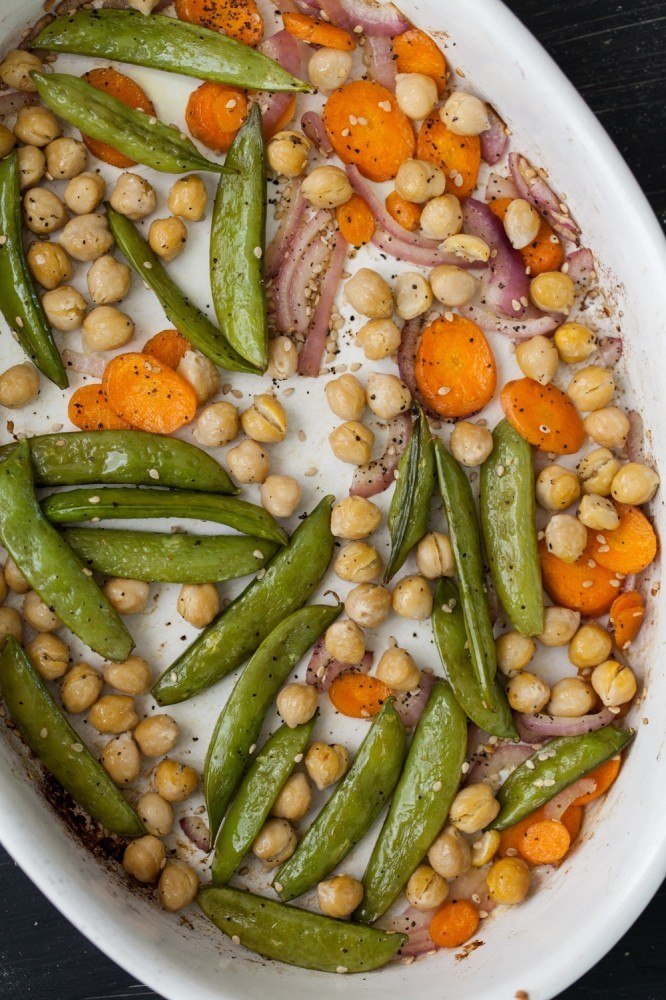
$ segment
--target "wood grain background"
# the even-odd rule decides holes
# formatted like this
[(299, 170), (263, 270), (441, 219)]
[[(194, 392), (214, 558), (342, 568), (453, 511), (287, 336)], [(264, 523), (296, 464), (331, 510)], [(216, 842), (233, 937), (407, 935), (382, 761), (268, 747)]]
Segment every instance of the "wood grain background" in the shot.
[[(666, 225), (665, 127), (666, 41), (666, 0), (550, 0), (507, 0), (509, 6), (545, 45), (599, 117), (633, 169), (662, 223)], [(160, 1000), (155, 993), (134, 981), (90, 944), (52, 907), (5, 853), (0, 851), (0, 1000)], [(666, 887), (662, 889), (631, 930), (600, 964), (560, 997), (565, 1000), (663, 1000), (666, 996), (666, 953), (663, 928), (666, 924)], [(547, 927), (543, 947), (547, 950)]]

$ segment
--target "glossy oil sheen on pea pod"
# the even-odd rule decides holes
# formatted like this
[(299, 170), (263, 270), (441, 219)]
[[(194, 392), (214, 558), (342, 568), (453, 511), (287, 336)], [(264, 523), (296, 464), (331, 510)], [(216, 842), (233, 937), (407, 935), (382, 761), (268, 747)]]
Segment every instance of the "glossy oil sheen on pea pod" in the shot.
[(294, 532), (289, 544), (274, 557), (262, 578), (253, 581), (159, 678), (153, 689), (153, 696), (160, 705), (174, 704), (192, 697), (240, 666), (283, 619), (303, 606), (316, 590), (327, 569), (333, 554), (334, 540), (329, 526), (334, 496), (326, 496)]
[(135, 271), (154, 293), (168, 318), (175, 328), (199, 350), (217, 365), (228, 370), (247, 372), (256, 372), (255, 368), (239, 356), (220, 331), (190, 300), (175, 283), (160, 260), (131, 221), (107, 205), (107, 215), (110, 229), (121, 252)]
[(363, 923), (373, 923), (383, 915), (398, 897), (414, 871), (421, 862), (445, 823), (452, 803), (460, 784), (467, 746), (467, 720), (446, 681), (436, 680), (415, 732), (408, 755), (385, 821), (365, 871), (363, 900), (353, 917)]
[(332, 973), (362, 973), (385, 966), (407, 940), (406, 935), (356, 925), (290, 906), (240, 890), (224, 887), (207, 887), (198, 894), (197, 901), (205, 915), (223, 932), (246, 948), (265, 957), (300, 967)]
[(219, 717), (209, 745), (203, 776), (204, 792), (212, 836), (214, 837), (250, 758), (250, 749), (257, 741), (267, 712), (285, 681), (307, 651), (339, 616), (342, 605), (312, 605), (298, 610), (276, 626), (255, 652), (238, 679)]
[(501, 809), (491, 827), (500, 831), (514, 825), (555, 797), (564, 789), (597, 768), (607, 760), (619, 754), (631, 741), (635, 734), (633, 730), (620, 730), (611, 725), (579, 736), (555, 738), (512, 772), (500, 789), (497, 796)]
[(278, 64), (258, 51), (221, 33), (174, 18), (126, 10), (104, 9), (79, 11), (56, 19), (46, 26), (32, 43), (32, 47), (49, 51), (73, 53), (155, 68), (250, 89), (268, 91), (310, 91), (310, 87), (292, 76)]
[(408, 445), (400, 459), (397, 479), (388, 515), (388, 526), (391, 538), (391, 550), (384, 579), (387, 583), (402, 566), (409, 553), (427, 532), (430, 509), (430, 500), (434, 484), (435, 460), (433, 443), (426, 415), (419, 406), (418, 413)]
[(460, 591), (464, 617), (472, 664), (484, 697), (490, 700), (493, 696), (493, 686), (497, 665), (493, 630), (484, 580), (484, 567), (480, 533), (474, 499), (469, 481), (463, 469), (438, 440), (436, 447), (436, 461), (440, 491), (444, 502)]
[(486, 732), (500, 738), (518, 740), (518, 735), (504, 690), (495, 679), (490, 697), (484, 696), (472, 665), (468, 647), (462, 606), (458, 589), (453, 581), (443, 578), (439, 581), (435, 594), (433, 610), (431, 618), (435, 642), (445, 674), (459, 704), (470, 720)]
[(139, 818), (100, 764), (80, 741), (78, 733), (72, 728), (15, 638), (10, 635), (0, 656), (0, 686), (5, 704), (22, 737), (44, 766), (87, 813), (111, 832), (123, 837), (138, 837), (145, 832)]
[(493, 431), (494, 449), (482, 466), (480, 476), (480, 500), (481, 522), (486, 552), (496, 592), (513, 627), (524, 635), (533, 636), (543, 633), (543, 602), (535, 514), (535, 491), (532, 447), (511, 426), (507, 420), (502, 420)]
[(14, 151), (0, 163), (0, 234), (4, 238), (0, 244), (0, 309), (9, 327), (15, 333), (22, 348), (40, 371), (60, 388), (68, 387), (68, 379), (27, 264), (23, 248), (21, 213), (21, 197), (19, 185), (18, 154)]
[(122, 661), (128, 657), (135, 643), (120, 618), (74, 552), (43, 515), (35, 497), (28, 441), (22, 441), (0, 463), (0, 537), (5, 547), (30, 585), (68, 628), (93, 650), (108, 659)]
[(282, 788), (296, 765), (296, 758), (303, 753), (312, 734), (316, 720), (316, 716), (308, 722), (293, 728), (283, 725), (270, 737), (248, 770), (231, 805), (215, 843), (215, 851), (211, 869), (213, 883), (226, 884), (239, 866), (265, 822)]
[(210, 270), (212, 298), (219, 325), (235, 350), (259, 371), (265, 371), (268, 363), (268, 325), (264, 283), (264, 262), (266, 223), (266, 161), (261, 111), (254, 103), (247, 120), (235, 138), (226, 158), (227, 165), (236, 169), (239, 173), (220, 178), (214, 205), (210, 242)]
[(406, 753), (407, 733), (393, 705), (393, 699), (389, 699), (376, 717), (357, 754), (351, 767), (310, 827), (294, 853), (277, 871), (273, 884), (282, 901), (289, 901), (299, 896), (328, 876), (363, 837), (388, 803), (399, 779)]

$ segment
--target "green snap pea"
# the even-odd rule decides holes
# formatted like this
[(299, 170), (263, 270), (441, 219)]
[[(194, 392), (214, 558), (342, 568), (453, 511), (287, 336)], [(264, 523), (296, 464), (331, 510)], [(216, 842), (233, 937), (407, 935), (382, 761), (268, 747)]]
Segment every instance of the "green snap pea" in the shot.
[(145, 831), (139, 818), (100, 764), (80, 741), (80, 737), (66, 719), (16, 639), (9, 635), (0, 656), (0, 686), (6, 707), (27, 745), (59, 783), (89, 815), (111, 832), (124, 837), (140, 837)]
[(208, 887), (200, 891), (197, 901), (204, 914), (224, 933), (250, 950), (266, 957), (299, 967), (334, 973), (362, 973), (385, 966), (408, 939), (405, 935), (356, 925), (290, 906), (240, 890), (224, 887)]
[(387, 805), (399, 779), (405, 757), (407, 737), (406, 731), (393, 705), (393, 699), (389, 699), (377, 716), (359, 749), (352, 766), (304, 836), (293, 855), (277, 871), (273, 885), (282, 901), (289, 901), (301, 895), (329, 875), (368, 831), (383, 808)]
[(459, 584), (466, 629), (472, 662), (484, 699), (490, 701), (493, 697), (493, 686), (497, 665), (494, 638), (489, 606), (484, 581), (484, 569), (480, 534), (475, 505), (470, 483), (464, 471), (439, 440), (436, 446), (436, 460), (440, 490), (444, 503)]
[(23, 247), (18, 161), (18, 153), (14, 151), (0, 163), (0, 234), (2, 238), (0, 245), (0, 309), (10, 329), (15, 333), (22, 348), (37, 368), (60, 388), (68, 387), (68, 379), (27, 264)]
[(45, 27), (30, 46), (37, 49), (91, 56), (144, 66), (255, 90), (274, 91), (310, 91), (311, 87), (286, 72), (283, 68), (260, 52), (221, 33), (171, 17), (143, 14), (133, 11), (108, 9), (79, 11), (56, 19)]
[(44, 517), (35, 496), (28, 443), (24, 441), (0, 462), (0, 536), (5, 547), (31, 587), (68, 628), (97, 653), (111, 660), (122, 661), (128, 657), (135, 643), (120, 618), (74, 552)]
[(214, 838), (251, 755), (249, 750), (257, 741), (267, 712), (288, 676), (306, 652), (339, 616), (342, 606), (311, 605), (298, 610), (276, 626), (258, 648), (242, 672), (221, 712), (209, 746), (204, 770), (203, 783), (210, 828)]
[(235, 350), (255, 368), (265, 372), (268, 362), (268, 325), (264, 281), (264, 262), (266, 223), (266, 163), (262, 120), (259, 108), (255, 103), (246, 122), (234, 140), (226, 158), (227, 165), (236, 169), (236, 174), (220, 178), (214, 205), (210, 242), (210, 269), (212, 298), (219, 325)]
[(268, 740), (249, 768), (234, 798), (215, 843), (215, 851), (211, 869), (213, 883), (226, 884), (239, 866), (265, 822), (282, 788), (295, 766), (297, 757), (302, 755), (311, 736), (316, 720), (316, 716), (307, 723), (291, 728), (283, 724)]
[(408, 445), (400, 459), (397, 479), (388, 515), (388, 526), (391, 538), (391, 550), (384, 578), (387, 583), (402, 566), (410, 551), (423, 537), (427, 532), (429, 516), (429, 505), (434, 483), (435, 461), (433, 443), (427, 419), (422, 409), (418, 407), (418, 413)]
[(274, 557), (262, 578), (253, 581), (159, 678), (153, 689), (153, 696), (159, 705), (168, 705), (188, 699), (222, 678), (242, 664), (285, 617), (302, 607), (312, 595), (321, 581), (332, 557), (334, 544), (330, 526), (330, 516), (334, 497), (326, 496), (294, 532), (289, 544)]
[(478, 726), (489, 734), (506, 739), (518, 739), (518, 735), (504, 690), (495, 679), (489, 698), (482, 695), (478, 679), (473, 669), (469, 652), (463, 612), (458, 589), (453, 581), (442, 577), (437, 586), (431, 620), (435, 642), (445, 674), (458, 702), (468, 717)]
[(364, 877), (364, 898), (354, 916), (363, 923), (373, 923), (385, 913), (397, 898), (431, 846), (447, 819), (451, 804), (459, 788), (467, 744), (467, 724), (465, 716), (446, 681), (437, 680), (415, 731), (401, 777), (396, 788), (387, 816), (367, 866)]
[(287, 534), (268, 512), (257, 505), (232, 497), (189, 491), (176, 492), (162, 489), (132, 489), (107, 487), (75, 489), (50, 495), (41, 502), (43, 513), (54, 524), (65, 524), (107, 519), (170, 518), (196, 519), (224, 524), (244, 534), (284, 544), (288, 542)]
[(107, 215), (110, 229), (121, 252), (135, 271), (154, 293), (168, 318), (177, 330), (214, 363), (227, 370), (256, 373), (257, 369), (240, 357), (218, 329), (189, 299), (175, 283), (160, 260), (131, 221), (107, 204)]
[(618, 729), (611, 725), (579, 736), (554, 738), (511, 773), (496, 795), (501, 808), (491, 827), (500, 831), (514, 825), (555, 797), (564, 789), (597, 768), (607, 760), (619, 754), (631, 741), (635, 734), (632, 730), (627, 731)]
[(481, 522), (486, 552), (495, 589), (513, 627), (523, 634), (530, 636), (542, 634), (544, 625), (542, 588), (535, 517), (535, 495), (532, 447), (511, 426), (507, 420), (502, 420), (493, 431), (493, 452), (482, 465), (480, 477), (480, 502)]

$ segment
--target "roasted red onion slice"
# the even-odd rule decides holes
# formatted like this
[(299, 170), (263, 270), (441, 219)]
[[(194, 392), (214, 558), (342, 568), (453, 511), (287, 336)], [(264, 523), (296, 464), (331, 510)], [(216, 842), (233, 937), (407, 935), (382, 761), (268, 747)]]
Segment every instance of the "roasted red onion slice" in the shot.
[(567, 262), (568, 267), (567, 272), (575, 284), (577, 293), (581, 293), (589, 289), (597, 277), (595, 265), (595, 260), (592, 251), (587, 248), (582, 248), (575, 251), (567, 257)]
[(8, 116), (18, 111), (22, 108), (36, 103), (38, 94), (32, 93), (13, 91), (7, 92), (0, 92), (0, 118)]
[(319, 113), (311, 110), (304, 113), (301, 118), (301, 127), (305, 135), (314, 145), (321, 155), (327, 158), (333, 154), (333, 148), (325, 129), (323, 121)]
[(623, 342), (621, 338), (617, 337), (602, 337), (598, 343), (597, 353), (600, 363), (608, 367), (611, 367), (618, 363), (622, 356), (623, 350)]
[(305, 212), (306, 203), (301, 191), (300, 180), (291, 180), (289, 188), (288, 204), (277, 231), (266, 252), (265, 259), (265, 279), (270, 279), (276, 276), (285, 257), (297, 234), (298, 229)]
[(411, 25), (392, 3), (379, 3), (374, 0), (300, 0), (299, 5), (303, 9), (317, 10), (324, 13), (332, 23), (351, 32), (360, 27), (367, 36), (380, 36), (391, 37), (404, 33)]
[(319, 293), (319, 298), (310, 324), (307, 331), (305, 344), (299, 356), (298, 370), (301, 375), (316, 377), (320, 369), (328, 335), (330, 331), (331, 318), (337, 291), (344, 268), (347, 252), (347, 243), (339, 232), (335, 233), (334, 244)]
[(471, 868), (463, 875), (450, 882), (449, 899), (454, 900), (467, 900), (475, 904), (480, 911), (488, 914), (495, 908), (496, 904), (490, 896), (487, 884), (488, 869)]
[(530, 306), (520, 319), (512, 319), (492, 311), (477, 303), (472, 303), (458, 310), (474, 322), (486, 332), (497, 333), (517, 341), (530, 339), (537, 335), (547, 335), (554, 332), (563, 322), (563, 317), (558, 314), (542, 314)]
[(429, 933), (429, 926), (436, 910), (420, 911), (410, 905), (405, 911), (382, 921), (382, 926), (385, 930), (399, 932), (408, 936), (408, 940), (397, 953), (397, 959), (414, 958), (421, 955), (435, 952), (437, 948)]
[(560, 237), (577, 245), (581, 234), (580, 229), (569, 213), (564, 203), (560, 201), (547, 183), (524, 156), (514, 153), (509, 155), (509, 165), (519, 196), (529, 201), (533, 206), (546, 220)]
[(320, 639), (314, 647), (306, 672), (306, 683), (317, 688), (321, 692), (327, 691), (336, 677), (346, 671), (368, 673), (372, 665), (373, 657), (372, 652), (366, 652), (360, 665), (353, 665), (339, 661), (330, 656), (325, 649), (324, 640)]
[[(294, 76), (300, 77), (303, 58), (303, 44), (286, 31), (281, 30), (262, 42), (259, 47), (262, 53), (276, 62)], [(265, 133), (270, 133), (282, 119), (294, 95), (288, 92), (276, 93), (262, 92), (257, 99), (262, 115), (264, 129)]]
[(484, 278), (480, 300), (482, 305), (490, 310), (518, 319), (524, 315), (529, 305), (529, 282), (524, 263), (519, 253), (512, 247), (506, 234), (502, 223), (486, 204), (473, 198), (467, 198), (463, 204), (464, 232), (481, 238), (492, 250), (487, 274)]
[(514, 199), (518, 197), (515, 185), (511, 177), (505, 177), (493, 171), (489, 176), (486, 188), (486, 201), (489, 202), (495, 200), (506, 198)]
[(628, 416), (630, 427), (626, 444), (626, 453), (630, 461), (637, 462), (642, 462), (644, 458), (644, 427), (641, 415), (635, 410), (630, 410)]
[(108, 363), (108, 359), (97, 353), (85, 354), (65, 348), (62, 353), (62, 360), (65, 367), (71, 371), (101, 379)]
[(211, 849), (209, 828), (202, 818), (194, 815), (187, 815), (180, 820), (180, 826), (183, 832), (194, 845), (200, 850), (205, 853), (209, 853)]
[(589, 732), (596, 731), (613, 722), (614, 716), (608, 709), (604, 709), (599, 712), (578, 718), (552, 717), (540, 714), (530, 715), (519, 713), (514, 713), (516, 724), (522, 741), (526, 743), (540, 743), (553, 737), (583, 735)]
[(492, 166), (496, 165), (506, 153), (509, 142), (505, 124), (492, 107), (486, 106), (490, 123), (490, 127), (480, 135), (481, 151), (482, 159), (488, 164)]
[(424, 670), (421, 675), (421, 681), (419, 686), (414, 692), (404, 692), (396, 695), (395, 708), (405, 726), (409, 729), (414, 728), (418, 723), (429, 699), (435, 680), (435, 675)]
[(591, 777), (584, 777), (579, 780), (565, 789), (554, 798), (550, 800), (545, 807), (544, 812), (545, 818), (551, 820), (560, 820), (563, 815), (572, 804), (580, 797), (596, 790), (596, 781)]
[(388, 437), (386, 450), (381, 457), (355, 469), (349, 493), (353, 496), (368, 498), (378, 494), (387, 489), (395, 480), (394, 474), (397, 469), (400, 457), (405, 448), (411, 433), (412, 421), (409, 413), (402, 413), (387, 423)]
[(371, 79), (392, 92), (395, 92), (396, 80), (396, 65), (393, 53), (391, 39), (384, 36), (376, 36), (368, 35), (365, 42), (364, 51), (368, 66), (368, 73)]
[[(466, 777), (466, 784), (485, 782), (497, 790), (503, 782), (500, 772), (511, 772), (535, 752), (533, 747), (524, 743), (514, 743), (507, 741), (496, 744), (492, 753), (485, 750), (481, 753), (475, 752), (473, 758), (474, 762)], [(494, 746), (488, 743), (483, 746)]]
[(287, 254), (283, 259), (273, 287), (273, 297), (276, 326), (281, 333), (289, 333), (293, 327), (291, 289), (294, 278), (302, 264), (311, 242), (331, 223), (331, 216), (328, 211), (320, 210), (303, 223), (297, 231), (293, 240), (287, 249)]
[(331, 253), (331, 247), (326, 235), (318, 235), (311, 242), (306, 249), (293, 275), (289, 288), (289, 299), (290, 315), (288, 327), (289, 332), (294, 332), (304, 336), (310, 324), (313, 313), (314, 296), (321, 280), (321, 276), (325, 271), (327, 261)]

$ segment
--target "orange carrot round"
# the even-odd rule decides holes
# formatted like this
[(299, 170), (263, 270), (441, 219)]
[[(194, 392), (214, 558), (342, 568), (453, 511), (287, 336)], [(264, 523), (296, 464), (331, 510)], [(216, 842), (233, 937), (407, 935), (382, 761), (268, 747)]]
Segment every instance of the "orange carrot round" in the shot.
[(176, 369), (187, 351), (192, 348), (190, 342), (174, 329), (167, 329), (156, 334), (144, 345), (142, 353), (150, 355), (160, 361), (169, 368)]
[(572, 563), (566, 563), (549, 551), (544, 538), (539, 544), (539, 554), (544, 588), (555, 604), (578, 612), (587, 617), (596, 617), (608, 613), (617, 594), (617, 580), (614, 574), (596, 561), (593, 537), (578, 560)]
[(610, 788), (618, 777), (621, 767), (622, 762), (619, 755), (610, 759), (588, 775), (587, 777), (595, 781), (596, 785), (594, 790), (579, 797), (573, 804), (575, 806), (583, 806), (595, 800), (605, 794)]
[(603, 542), (596, 538), (595, 554), (594, 558), (604, 567), (617, 573), (630, 574), (639, 573), (652, 563), (657, 553), (657, 536), (650, 522), (638, 507), (625, 504), (615, 503), (620, 519), (620, 524), (615, 530), (602, 532)]
[(206, 81), (190, 94), (186, 108), (185, 118), (188, 129), (192, 135), (210, 149), (220, 152), (227, 152), (238, 131), (246, 120), (248, 113), (248, 101), (244, 92), (236, 88), (210, 81)]
[[(537, 824), (546, 819), (545, 812), (547, 806), (543, 806), (513, 826), (501, 832), (498, 853), (499, 857), (514, 856), (521, 853), (521, 845), (526, 832), (532, 825)], [(560, 821), (565, 827), (568, 832), (571, 846), (578, 837), (582, 824), (583, 809), (577, 803), (573, 803), (562, 816)], [(524, 859), (529, 862), (529, 857)]]
[(129, 352), (113, 358), (106, 367), (102, 384), (108, 403), (112, 410), (135, 428), (155, 433), (169, 434), (193, 420), (196, 412), (197, 400), (194, 389), (184, 378), (155, 358), (146, 354)]
[(414, 232), (419, 229), (422, 210), (422, 207), (401, 197), (395, 190), (386, 197), (385, 204), (387, 210), (393, 219), (410, 232)]
[(440, 96), (443, 94), (446, 85), (447, 75), (447, 65), (445, 56), (430, 36), (418, 29), (412, 28), (392, 40), (397, 72), (402, 74), (407, 73), (417, 73), (429, 76), (436, 82)]
[[(550, 225), (542, 218), (539, 231), (533, 242), (519, 251), (525, 265), (531, 275), (535, 276), (542, 273), (559, 270), (564, 262), (565, 256), (561, 241)], [(506, 214), (507, 209), (512, 200), (511, 198), (501, 198), (490, 201), (489, 207), (497, 217), (503, 220)]]
[(249, 46), (256, 46), (261, 41), (264, 30), (263, 20), (255, 0), (175, 0), (175, 11), (178, 18), (225, 34)]
[(459, 136), (450, 131), (441, 120), (438, 110), (434, 110), (423, 122), (418, 135), (417, 144), (417, 155), (421, 159), (433, 162), (441, 168), (445, 175), (447, 191), (462, 198), (470, 196), (476, 187), (481, 161), (481, 148), (479, 136)]
[(529, 443), (543, 451), (558, 454), (574, 454), (580, 449), (585, 439), (585, 431), (581, 417), (569, 397), (552, 384), (544, 386), (528, 377), (508, 382), (501, 391), (500, 402), (510, 424)]
[(346, 716), (354, 718), (369, 718), (377, 715), (391, 694), (391, 689), (378, 678), (359, 673), (344, 673), (336, 677), (329, 689), (329, 697), (336, 710)]
[(356, 41), (350, 33), (323, 20), (300, 13), (284, 12), (283, 17), (284, 27), (290, 34), (306, 43), (343, 51), (353, 51), (356, 47)]
[(641, 595), (635, 591), (627, 591), (619, 596), (613, 603), (610, 610), (610, 622), (614, 632), (615, 643), (620, 649), (624, 649), (635, 639), (639, 632), (645, 617), (646, 611)]
[(286, 105), (283, 113), (279, 119), (273, 123), (269, 129), (264, 123), (264, 137), (266, 142), (281, 131), (287, 128), (294, 116), (296, 108), (296, 99), (293, 95)]
[(336, 218), (340, 232), (346, 241), (353, 246), (358, 247), (368, 244), (372, 238), (375, 230), (375, 222), (374, 217), (366, 201), (357, 194), (353, 194), (348, 201), (336, 209)]
[(71, 422), (78, 428), (85, 431), (130, 429), (131, 425), (124, 419), (116, 414), (107, 401), (103, 388), (97, 384), (87, 384), (78, 388), (71, 396), (68, 405), (68, 416)]
[(466, 417), (478, 411), (490, 401), (496, 388), (497, 378), (495, 359), (487, 339), (479, 327), (468, 319), (455, 315), (451, 321), (439, 317), (425, 329), (421, 338), (416, 356), (415, 377), (420, 394), (429, 408), (447, 419)]
[(434, 943), (440, 947), (449, 948), (457, 948), (473, 937), (479, 927), (479, 912), (475, 905), (466, 899), (448, 901), (437, 911), (430, 922), (429, 933)]
[[(93, 69), (84, 75), (83, 79), (95, 88), (106, 92), (129, 107), (141, 110), (149, 115), (155, 115), (155, 107), (143, 89), (131, 78), (111, 67)], [(105, 143), (82, 134), (83, 140), (90, 151), (96, 157), (116, 167), (125, 168), (134, 166), (136, 162)]]
[(535, 865), (544, 864), (555, 864), (561, 861), (567, 854), (571, 845), (571, 837), (565, 825), (560, 821), (544, 819), (531, 824), (524, 833), (519, 846), (519, 852), (524, 859)]

